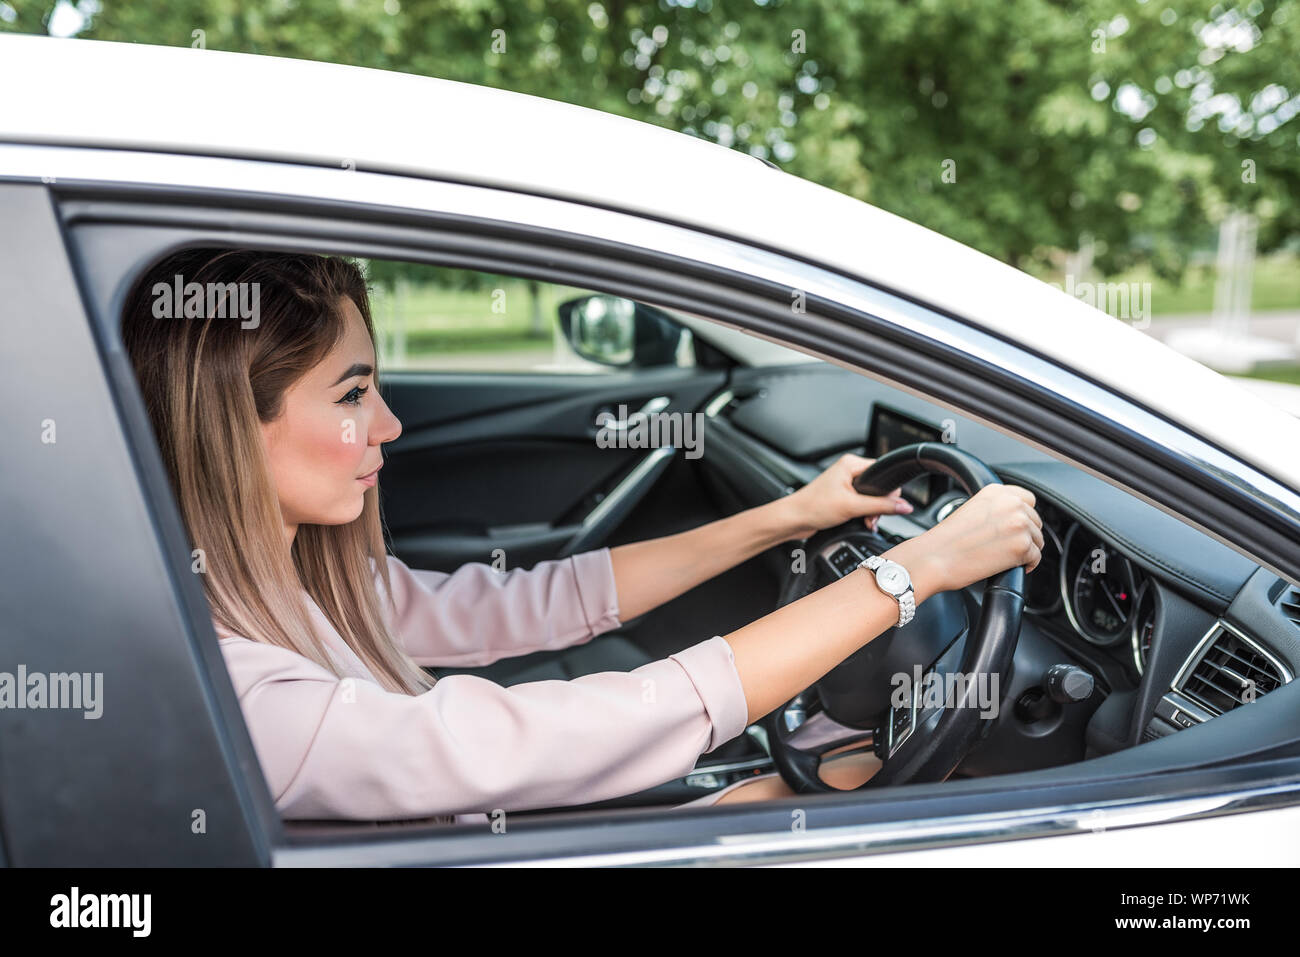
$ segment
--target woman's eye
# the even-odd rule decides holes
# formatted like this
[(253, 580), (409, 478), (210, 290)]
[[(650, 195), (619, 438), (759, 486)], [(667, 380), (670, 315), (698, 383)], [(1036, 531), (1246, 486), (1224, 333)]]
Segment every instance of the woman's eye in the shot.
[(367, 387), (358, 386), (349, 391), (345, 396), (338, 400), (338, 404), (343, 404), (356, 405), (360, 403), (361, 399), (368, 391)]

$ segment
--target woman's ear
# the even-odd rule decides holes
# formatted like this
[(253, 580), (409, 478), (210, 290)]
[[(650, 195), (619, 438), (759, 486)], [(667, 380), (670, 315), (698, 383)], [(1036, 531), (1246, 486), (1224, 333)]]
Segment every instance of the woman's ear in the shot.
[(281, 431), (281, 425), (284, 416), (280, 416), (268, 422), (259, 422), (259, 433), (262, 439), (263, 450), (269, 462), (271, 456), (271, 451)]

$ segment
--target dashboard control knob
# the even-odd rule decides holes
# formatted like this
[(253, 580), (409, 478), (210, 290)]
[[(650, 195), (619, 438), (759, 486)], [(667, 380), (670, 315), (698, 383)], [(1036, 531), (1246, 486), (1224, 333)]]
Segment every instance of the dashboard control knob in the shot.
[(1054, 701), (1063, 704), (1086, 700), (1092, 693), (1095, 683), (1094, 677), (1083, 668), (1068, 664), (1057, 664), (1049, 668), (1044, 677), (1043, 685), (1047, 693)]

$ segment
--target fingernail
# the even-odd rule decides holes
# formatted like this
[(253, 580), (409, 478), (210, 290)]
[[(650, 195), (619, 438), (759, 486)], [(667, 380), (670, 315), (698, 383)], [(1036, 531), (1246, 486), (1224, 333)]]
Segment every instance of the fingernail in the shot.
[(913, 509), (912, 505), (908, 502), (900, 500), (895, 505), (895, 509), (896, 513), (911, 513)]

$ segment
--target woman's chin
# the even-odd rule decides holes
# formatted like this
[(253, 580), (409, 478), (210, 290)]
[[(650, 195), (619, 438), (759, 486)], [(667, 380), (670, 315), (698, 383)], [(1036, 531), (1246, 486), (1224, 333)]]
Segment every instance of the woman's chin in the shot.
[(354, 507), (350, 509), (349, 513), (340, 524), (345, 524), (354, 521), (362, 515), (365, 505), (365, 494), (357, 497), (356, 502)]
[(355, 500), (330, 511), (315, 520), (313, 524), (324, 525), (344, 525), (356, 520), (363, 513), (365, 504), (364, 494), (356, 496)]

